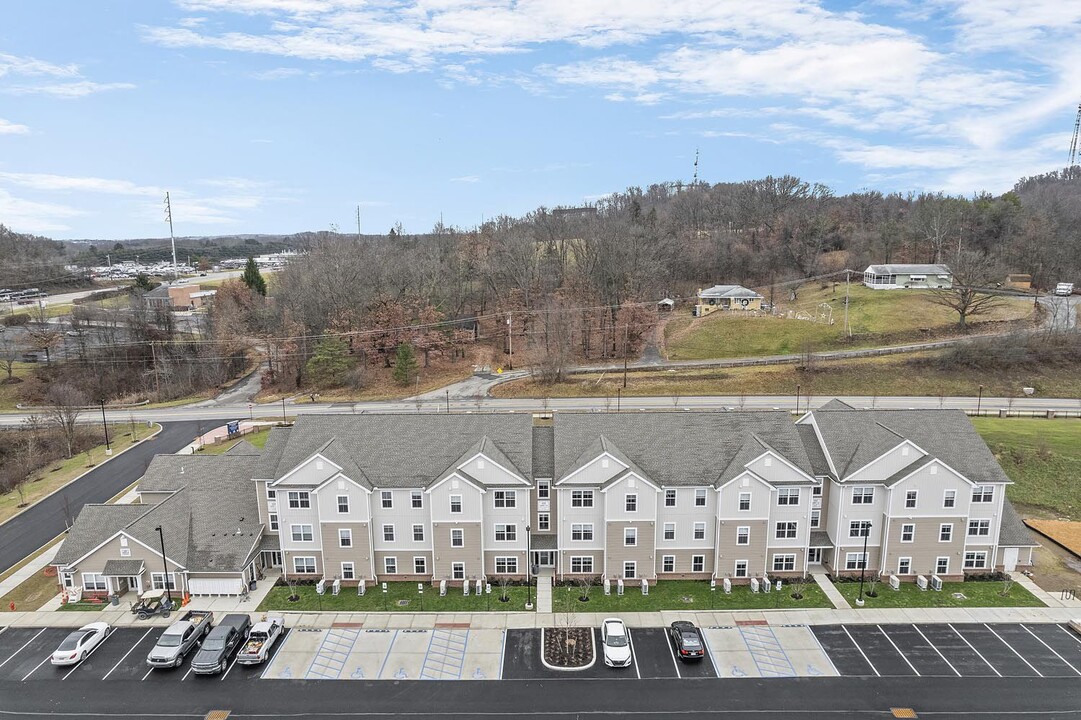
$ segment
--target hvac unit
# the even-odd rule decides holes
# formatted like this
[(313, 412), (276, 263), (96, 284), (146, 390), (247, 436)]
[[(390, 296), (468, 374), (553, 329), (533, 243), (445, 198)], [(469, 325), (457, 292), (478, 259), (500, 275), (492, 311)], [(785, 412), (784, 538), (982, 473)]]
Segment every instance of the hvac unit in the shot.
[(931, 576), (930, 585), (931, 589), (935, 591), (941, 591), (943, 583), (941, 578), (936, 574)]
[(366, 583), (365, 579), (361, 578), (358, 583), (357, 590), (357, 595), (361, 596), (365, 595), (366, 591)]
[(723, 589), (725, 594), (731, 594), (732, 590), (732, 584), (730, 579), (726, 577), (723, 580)]
[(620, 596), (624, 595), (624, 583), (622, 578), (617, 578), (617, 595)]
[(337, 578), (333, 580), (332, 590), (332, 594), (335, 596), (339, 595), (341, 588), (341, 580)]
[(603, 587), (603, 591), (605, 596), (610, 596), (611, 592), (611, 585), (610, 580), (605, 576), (602, 581)]
[(317, 594), (321, 595), (325, 594), (325, 587), (326, 579), (322, 577), (319, 581), (316, 586), (316, 590)]
[(641, 584), (641, 591), (643, 595), (649, 595), (649, 582), (647, 578), (643, 578)]
[(900, 588), (900, 580), (898, 576), (894, 575), (890, 575), (889, 582), (891, 589), (898, 591)]
[(753, 576), (750, 580), (750, 585), (752, 593), (758, 593), (760, 590), (760, 585), (758, 579)]
[(917, 585), (920, 590), (925, 591), (928, 589), (928, 582), (926, 576), (918, 575), (917, 578)]
[(447, 592), (447, 583), (446, 579), (440, 580), (439, 589), (440, 596), (442, 597), (446, 596)]

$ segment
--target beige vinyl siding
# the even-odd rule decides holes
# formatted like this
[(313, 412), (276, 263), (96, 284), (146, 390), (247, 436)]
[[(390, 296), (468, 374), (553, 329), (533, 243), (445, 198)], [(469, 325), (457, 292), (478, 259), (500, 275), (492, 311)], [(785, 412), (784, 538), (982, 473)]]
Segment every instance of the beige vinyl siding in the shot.
[[(604, 572), (609, 577), (624, 577), (624, 561), (635, 561), (637, 579), (633, 581), (625, 580), (625, 584), (639, 584), (636, 580), (644, 577), (651, 580), (655, 578), (654, 524), (649, 521), (628, 522), (624, 521), (607, 522), (605, 531), (607, 564)], [(632, 547), (624, 546), (624, 532), (625, 528), (635, 528), (637, 532), (637, 545)]]
[[(74, 581), (77, 586), (82, 584), (81, 573), (101, 573), (109, 559), (142, 560), (144, 565), (142, 583), (144, 590), (151, 588), (151, 573), (163, 573), (163, 564), (160, 554), (131, 539), (127, 539), (127, 549), (131, 551), (128, 557), (121, 556), (122, 546), (120, 537), (115, 537), (72, 567), (76, 570)], [(168, 572), (177, 574), (176, 581), (179, 589), (184, 589), (184, 584), (181, 567), (172, 562), (167, 562)], [(107, 582), (114, 583), (112, 578)]]
[[(432, 552), (427, 550), (412, 551), (404, 550), (389, 551), (376, 550), (375, 555), (375, 570), (378, 581), (385, 581), (392, 582), (396, 581), (429, 582), (435, 583), (441, 578), (436, 576), (432, 571), (433, 567)], [(386, 557), (396, 557), (398, 573), (389, 575), (384, 572)], [(424, 557), (427, 571), (425, 574), (418, 574), (414, 572), (414, 557)]]
[[(362, 578), (371, 579), (371, 550), (369, 540), (369, 532), (367, 523), (323, 523), (321, 527), (323, 554), (328, 577), (340, 577), (342, 561), (354, 563), (354, 574), (357, 579)], [(352, 533), (352, 546), (347, 548), (339, 547), (339, 529), (349, 529)]]
[(518, 558), (518, 572), (508, 576), (518, 579), (524, 579), (526, 575), (526, 550), (487, 550), (484, 552), (485, 568), (484, 574), (490, 578), (497, 575), (496, 570), (495, 557), (514, 557)]
[[(603, 550), (589, 549), (578, 550), (574, 549), (560, 549), (558, 572), (559, 571), (561, 578), (565, 576), (569, 578), (584, 577), (598, 577), (604, 575), (604, 566), (605, 554)], [(572, 573), (571, 568), (571, 557), (589, 557), (593, 558), (593, 571), (589, 573)]]
[[(739, 560), (748, 560), (748, 571), (750, 576), (761, 577), (766, 568), (768, 541), (768, 520), (762, 519), (757, 520), (725, 519), (720, 522), (717, 552), (718, 577), (734, 577), (734, 561)], [(750, 527), (750, 545), (737, 545), (737, 528), (743, 526)]]
[[(324, 565), (322, 555), (322, 551), (318, 550), (306, 551), (302, 550), (283, 551), (283, 573), (286, 577), (290, 577), (304, 579), (318, 579), (324, 577)], [(293, 557), (314, 557), (316, 565), (316, 572), (312, 574), (299, 574), (294, 572)], [(356, 567), (358, 574), (364, 571), (364, 568)]]
[[(899, 557), (911, 557), (912, 576), (921, 574), (929, 576), (935, 572), (936, 559), (940, 556), (950, 556), (950, 577), (962, 575), (963, 557), (967, 527), (967, 520), (962, 516), (946, 517), (941, 516), (930, 518), (890, 518), (887, 534), (886, 560), (880, 568), (872, 564), (867, 565), (869, 570), (881, 569), (887, 575), (896, 573)], [(939, 529), (941, 524), (953, 524), (952, 538), (950, 542), (939, 542)], [(901, 543), (903, 525), (915, 525), (914, 541), (910, 543)], [(987, 563), (991, 562), (990, 552)]]
[[(658, 548), (655, 555), (656, 559), (655, 570), (656, 577), (660, 581), (674, 579), (711, 579), (715, 560), (715, 553), (713, 549), (681, 549), (675, 550)], [(704, 556), (703, 572), (692, 572), (692, 565), (693, 556)], [(675, 563), (673, 572), (663, 572), (663, 556), (673, 556)]]
[[(465, 579), (475, 579), (481, 577), (485, 571), (482, 562), (482, 522), (465, 522), (457, 523), (437, 522), (433, 524), (434, 560), (432, 574), (434, 580), (452, 580), (452, 563), (457, 562), (465, 562)], [(464, 532), (464, 548), (455, 548), (451, 546), (451, 528), (461, 528)], [(402, 556), (399, 552), (399, 564)]]
[[(806, 559), (806, 553), (804, 548), (787, 546), (788, 547), (772, 546), (768, 549), (766, 572), (771, 578), (776, 577), (795, 577), (805, 575), (804, 571)], [(779, 554), (782, 555), (794, 555), (794, 569), (790, 571), (776, 571), (773, 569), (774, 565), (774, 556)]]

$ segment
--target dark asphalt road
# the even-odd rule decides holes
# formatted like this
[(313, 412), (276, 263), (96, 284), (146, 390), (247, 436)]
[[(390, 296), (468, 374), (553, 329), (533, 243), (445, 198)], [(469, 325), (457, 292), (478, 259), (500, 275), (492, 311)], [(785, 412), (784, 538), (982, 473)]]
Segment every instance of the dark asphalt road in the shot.
[(1081, 718), (1081, 687), (1076, 678), (830, 678), (754, 680), (574, 680), (459, 682), (268, 681), (252, 682), (149, 683), (135, 680), (118, 683), (88, 680), (55, 682), (0, 682), (0, 717), (130, 718), (203, 717), (211, 710), (229, 710), (230, 717), (357, 718), (541, 717), (559, 717), (714, 718), (789, 718), (807, 716), (830, 718), (891, 718), (890, 708), (913, 708), (920, 717), (1011, 718)]
[(142, 476), (153, 455), (173, 453), (193, 441), (201, 426), (206, 431), (215, 423), (191, 421), (163, 423), (163, 429), (157, 436), (112, 459), (16, 517), (0, 526), (0, 573), (6, 570), (66, 530), (69, 519), (75, 517), (84, 504), (105, 502)]

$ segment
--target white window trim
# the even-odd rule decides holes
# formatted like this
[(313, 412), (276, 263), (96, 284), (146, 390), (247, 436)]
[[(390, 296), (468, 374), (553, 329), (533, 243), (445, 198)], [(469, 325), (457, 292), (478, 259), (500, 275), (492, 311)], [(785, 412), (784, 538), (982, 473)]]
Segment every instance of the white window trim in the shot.
[[(570, 574), (592, 574), (594, 571), (594, 559), (592, 555), (588, 555), (586, 556), (570, 556), (569, 560)], [(576, 571), (573, 569), (576, 561), (581, 566), (579, 570)], [(589, 569), (584, 568), (588, 563)]]
[[(513, 523), (497, 523), (495, 527), (493, 538), (494, 542), (517, 542), (517, 525)], [(498, 537), (501, 532), (505, 536), (501, 539)], [(513, 533), (513, 537), (509, 536)]]
[[(381, 529), (382, 531), (382, 538), (383, 542), (396, 542), (396, 537), (397, 537), (395, 524), (383, 524)], [(390, 531), (390, 539), (387, 538), (387, 532), (388, 528)]]
[(380, 504), (380, 509), (393, 509), (394, 505), (392, 491), (386, 490), (381, 491)]
[(624, 528), (624, 547), (637, 547), (637, 528), (631, 527), (633, 528)]
[[(938, 540), (941, 543), (947, 543), (953, 541), (953, 523), (944, 523), (940, 524)], [(945, 541), (942, 537), (942, 530), (947, 527), (949, 528), (949, 536)]]
[[(905, 523), (901, 525), (900, 540), (901, 543), (909, 544), (914, 542), (916, 526), (915, 523)], [(911, 528), (910, 539), (906, 540), (904, 539), (905, 533), (905, 528)]]
[[(315, 556), (293, 556), (293, 572), (296, 574), (314, 574), (318, 572), (318, 568)], [(311, 572), (298, 569), (298, 561), (309, 561), (310, 559), (312, 568)], [(308, 562), (303, 564), (307, 566)]]
[[(950, 509), (956, 508), (957, 498), (957, 494), (956, 490), (950, 489), (946, 489), (943, 494), (943, 509), (949, 508)], [(952, 504), (947, 504), (947, 499), (949, 499), (952, 498)]]
[[(733, 566), (733, 576), (738, 578), (749, 577), (749, 561), (745, 559), (735, 559)], [(742, 564), (742, 575), (740, 572), (740, 567)]]
[[(773, 572), (791, 572), (795, 570), (796, 557), (796, 553), (774, 553), (772, 556), (772, 561), (771, 566)], [(784, 568), (783, 565), (787, 564), (787, 560), (791, 560), (792, 567), (788, 569)], [(778, 560), (780, 560), (782, 567), (778, 568)]]
[[(351, 580), (356, 579), (355, 568), (355, 563), (352, 561), (344, 561), (340, 563), (341, 577), (344, 580)], [(346, 568), (348, 566), (351, 577), (347, 577)]]
[[(413, 556), (413, 573), (418, 575), (423, 574), (427, 574), (427, 560), (426, 556)], [(419, 559), (423, 564), (423, 568), (418, 570), (417, 563)]]
[[(907, 556), (898, 557), (897, 575), (912, 575), (912, 558)], [(902, 572), (901, 566), (903, 561), (907, 561), (908, 568), (908, 572)]]
[[(291, 542), (314, 542), (314, 528), (312, 524), (302, 523), (298, 524), (290, 524), (290, 536)], [(304, 528), (308, 528), (308, 533), (311, 537), (304, 539)], [(299, 532), (300, 537), (298, 540), (297, 536)]]
[[(348, 528), (339, 528), (338, 533), (339, 547), (353, 547), (352, 538), (352, 530)], [(348, 544), (343, 544), (343, 541), (348, 537)]]
[[(692, 529), (692, 539), (697, 540), (704, 540), (707, 528), (706, 523), (704, 522), (694, 522)], [(701, 536), (699, 536), (699, 532), (701, 532)]]
[[(674, 541), (676, 538), (676, 523), (672, 522), (664, 522), (662, 529), (662, 541)], [(667, 537), (670, 529), (671, 531), (671, 537)]]
[[(348, 495), (337, 495), (336, 500), (337, 514), (348, 514), (351, 509), (350, 499)], [(342, 502), (343, 498), (345, 501), (345, 508), (346, 509), (342, 510)]]
[[(691, 572), (705, 572), (705, 555), (701, 554), (692, 555), (691, 564)], [(696, 570), (696, 565), (700, 566)]]
[(777, 505), (789, 507), (799, 505), (801, 498), (800, 488), (779, 488), (777, 496)]
[(694, 505), (696, 507), (706, 507), (708, 504), (708, 494), (706, 488), (695, 488)]
[[(906, 494), (903, 503), (904, 509), (916, 509), (918, 504), (918, 491), (912, 490), (906, 492)], [(909, 495), (913, 496), (911, 498), (912, 503), (913, 504), (909, 505)]]
[[(638, 579), (637, 570), (637, 561), (633, 560), (628, 560), (623, 562), (622, 575), (620, 576), (624, 579)], [(628, 567), (632, 573), (628, 575)]]
[[(383, 566), (384, 574), (391, 575), (399, 574), (399, 569), (396, 556), (385, 556)], [(392, 563), (394, 567), (393, 570), (389, 569), (388, 563)]]
[[(662, 555), (662, 572), (672, 573), (675, 572), (675, 555)], [(670, 560), (671, 569), (666, 569), (666, 565), (668, 565)]]
[[(935, 574), (940, 574), (944, 575), (949, 574), (950, 558), (949, 556), (940, 556), (935, 558)], [(938, 569), (940, 560), (945, 560), (945, 570), (939, 571)]]
[(874, 504), (875, 487), (871, 486), (852, 487), (851, 504), (856, 505), (869, 505)]
[[(752, 492), (740, 492), (737, 499), (737, 512), (751, 512), (752, 496)], [(745, 496), (747, 500), (747, 509), (742, 508), (742, 501)]]
[[(858, 552), (847, 552), (845, 559), (845, 567), (846, 571), (860, 570), (862, 563), (863, 569), (867, 569), (869, 552), (867, 553), (860, 551)], [(855, 567), (850, 567), (853, 557), (855, 557)]]
[(550, 481), (543, 480), (537, 482), (537, 495), (538, 499), (550, 499)]
[[(518, 561), (520, 559), (516, 556), (495, 556), (494, 561), (494, 566), (496, 574), (518, 574)], [(505, 566), (503, 570), (499, 570), (499, 565), (502, 560)], [(509, 568), (512, 563), (514, 565), (513, 569)]]
[[(736, 531), (736, 546), (750, 546), (750, 526), (737, 526)], [(741, 536), (745, 536), (746, 542), (741, 542)]]
[(466, 566), (464, 562), (458, 561), (452, 563), (452, 580), (466, 580)]
[(280, 531), (280, 525), (278, 513), (268, 513), (268, 524), (271, 531)]
[(537, 526), (538, 531), (546, 531), (550, 530), (551, 520), (550, 512), (537, 512)]
[[(462, 514), (464, 510), (463, 497), (461, 494), (451, 494), (449, 497), (449, 510), (450, 514)], [(455, 501), (457, 501), (458, 510), (454, 510)]]
[[(624, 497), (624, 512), (629, 513), (638, 513), (638, 493), (626, 493)], [(633, 502), (633, 508), (629, 507)]]
[[(450, 530), (451, 544), (452, 548), (465, 546), (464, 533), (464, 529), (460, 528), (453, 528)], [(461, 538), (461, 543), (456, 545), (455, 540), (455, 535), (456, 533), (460, 534)]]
[[(595, 506), (594, 501), (594, 492), (591, 490), (571, 490), (571, 507), (586, 508), (591, 508)], [(579, 494), (579, 504), (575, 505), (575, 495)]]

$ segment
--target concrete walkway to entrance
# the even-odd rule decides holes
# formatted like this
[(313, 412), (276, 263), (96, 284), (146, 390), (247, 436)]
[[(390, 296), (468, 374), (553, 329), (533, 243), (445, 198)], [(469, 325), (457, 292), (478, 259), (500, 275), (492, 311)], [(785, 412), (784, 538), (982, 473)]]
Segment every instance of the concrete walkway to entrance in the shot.
[(1050, 607), (1071, 607), (1081, 612), (1081, 598), (1076, 597), (1064, 598), (1054, 595), (1041, 588), (1029, 577), (1019, 572), (1011, 573), (1012, 579), (1031, 593), (1041, 601)]
[(538, 575), (536, 578), (536, 608), (538, 613), (552, 613), (552, 578), (550, 574), (546, 575)]
[(814, 580), (836, 609), (851, 609), (851, 605), (836, 588), (828, 576), (824, 573), (813, 573), (812, 576)]

